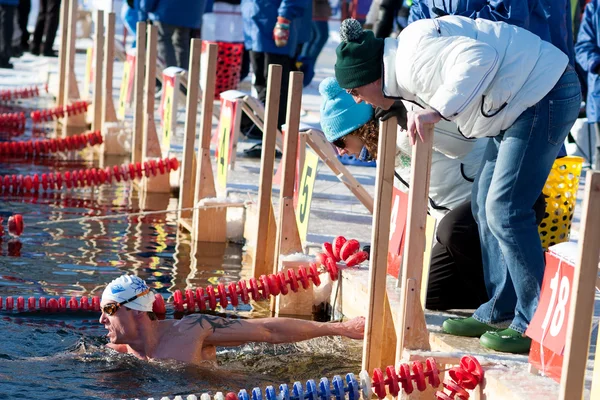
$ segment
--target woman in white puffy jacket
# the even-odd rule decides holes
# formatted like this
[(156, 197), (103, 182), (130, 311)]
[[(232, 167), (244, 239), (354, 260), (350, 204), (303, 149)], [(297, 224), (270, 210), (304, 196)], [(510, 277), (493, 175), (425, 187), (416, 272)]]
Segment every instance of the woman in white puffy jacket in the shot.
[[(485, 150), (482, 164), (473, 186), (472, 210), (479, 229), (486, 287), (490, 300), (479, 307), (470, 318), (445, 320), (443, 328), (447, 333), (464, 336), (479, 336), (482, 345), (500, 351), (520, 353), (529, 351), (530, 340), (523, 335), (537, 307), (544, 270), (543, 252), (535, 221), (533, 206), (541, 191), (560, 148), (578, 114), (581, 96), (578, 78), (561, 51), (528, 31), (505, 23), (447, 15), (437, 19), (416, 21), (403, 30), (397, 39), (376, 39), (370, 31), (363, 31), (359, 23), (353, 20), (344, 21), (341, 28), (342, 43), (338, 46), (335, 73), (339, 84), (359, 102), (363, 101), (387, 109), (398, 99), (410, 101), (420, 108), (408, 114), (407, 130), (412, 141), (422, 138), (426, 126), (444, 120), (454, 121), (463, 136), (471, 138), (491, 137)], [(509, 323), (509, 328), (501, 330), (496, 327)]]
[[(438, 233), (438, 241), (433, 248), (426, 305), (430, 309), (468, 308), (473, 309), (488, 300), (483, 280), (483, 271), (477, 226), (470, 213), (470, 195), (473, 181), (481, 162), (486, 139), (476, 140), (464, 138), (450, 122), (436, 127), (432, 160), (429, 200), (429, 213), (441, 221)], [(359, 155), (366, 148), (371, 156), (376, 158), (379, 133), (379, 123), (377, 117), (387, 118), (390, 114), (398, 116), (400, 120), (406, 120), (406, 109), (400, 104), (397, 112), (374, 113), (373, 107), (365, 103), (355, 103), (351, 96), (342, 89), (334, 78), (325, 78), (318, 87), (322, 96), (321, 111), (321, 126), (326, 139), (335, 145), (341, 154)], [(410, 168), (411, 146), (405, 132), (400, 132), (397, 137), (397, 144), (395, 168), (398, 187), (405, 191), (410, 185)], [(455, 156), (450, 158), (444, 152)]]

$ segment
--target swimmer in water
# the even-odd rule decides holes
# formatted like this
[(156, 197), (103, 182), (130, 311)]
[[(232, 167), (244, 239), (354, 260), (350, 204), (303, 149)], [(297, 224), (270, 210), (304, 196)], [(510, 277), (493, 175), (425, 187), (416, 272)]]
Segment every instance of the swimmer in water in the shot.
[(114, 280), (107, 286), (102, 295), (100, 323), (108, 330), (107, 338), (111, 341), (106, 346), (119, 352), (132, 354), (138, 358), (147, 360), (170, 359), (193, 364), (199, 364), (203, 361), (216, 359), (216, 347), (237, 346), (250, 342), (283, 343), (291, 343), (324, 336), (342, 336), (358, 340), (363, 338), (365, 321), (362, 316), (343, 323), (327, 323), (285, 318), (265, 318), (244, 320), (222, 318), (217, 316), (202, 314), (189, 315), (179, 320), (166, 320), (158, 321), (152, 310), (154, 296), (145, 282), (137, 276), (124, 275)]

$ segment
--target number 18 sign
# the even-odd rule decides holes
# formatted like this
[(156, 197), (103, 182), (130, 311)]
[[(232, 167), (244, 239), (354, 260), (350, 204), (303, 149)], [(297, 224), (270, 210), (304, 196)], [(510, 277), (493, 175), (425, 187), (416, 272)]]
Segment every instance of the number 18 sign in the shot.
[(542, 345), (558, 355), (562, 355), (565, 345), (566, 334), (574, 270), (573, 265), (556, 254), (550, 251), (546, 255), (546, 267), (541, 292), (540, 299), (537, 310), (525, 334), (536, 342)]

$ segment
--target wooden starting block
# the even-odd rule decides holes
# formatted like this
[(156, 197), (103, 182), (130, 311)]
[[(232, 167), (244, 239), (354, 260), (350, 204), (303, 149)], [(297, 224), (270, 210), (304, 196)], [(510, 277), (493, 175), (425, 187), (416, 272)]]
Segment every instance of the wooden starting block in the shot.
[[(154, 113), (155, 107), (155, 89), (156, 63), (152, 62), (156, 57), (158, 27), (150, 25), (147, 30), (147, 59), (145, 64), (146, 68), (145, 73), (144, 95), (143, 100), (144, 112), (142, 146), (142, 151), (141, 160), (145, 161), (149, 161), (153, 159), (161, 158), (162, 154), (168, 155), (168, 150), (162, 153), (155, 125)], [(141, 181), (140, 188), (142, 192), (159, 193), (171, 194), (170, 174), (160, 174), (150, 179), (145, 176)]]
[[(194, 198), (193, 202), (194, 208), (202, 199), (213, 198), (217, 195), (210, 156), (210, 145), (212, 126), (212, 115), (213, 99), (216, 81), (216, 72), (218, 48), (216, 44), (208, 44), (203, 44), (204, 51), (201, 58), (202, 63), (206, 63), (206, 75), (203, 95), (200, 146), (198, 150), (197, 160), (196, 181), (194, 187)], [(221, 208), (194, 209), (192, 215), (192, 225), (190, 231), (192, 235), (192, 241), (199, 242), (226, 242), (226, 207)], [(194, 150), (192, 145), (190, 149), (186, 147), (186, 152)], [(185, 221), (181, 220), (182, 226), (186, 227)]]

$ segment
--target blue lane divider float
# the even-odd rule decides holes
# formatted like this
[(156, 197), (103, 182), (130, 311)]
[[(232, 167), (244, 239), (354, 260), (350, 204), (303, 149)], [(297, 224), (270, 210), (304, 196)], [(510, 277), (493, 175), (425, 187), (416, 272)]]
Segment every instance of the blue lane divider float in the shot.
[[(237, 393), (229, 392), (224, 397), (222, 392), (215, 393), (214, 400), (347, 400), (370, 399), (374, 396), (382, 400), (389, 395), (396, 397), (403, 392), (410, 395), (414, 390), (425, 391), (428, 383), (435, 388), (440, 386), (439, 372), (435, 359), (431, 358), (426, 359), (425, 368), (422, 361), (417, 360), (407, 363), (400, 364), (398, 370), (392, 366), (388, 366), (385, 370), (385, 374), (378, 368), (374, 369), (372, 379), (367, 371), (361, 371), (358, 381), (353, 373), (346, 374), (344, 379), (337, 374), (331, 382), (325, 377), (321, 378), (318, 384), (313, 380), (308, 380), (304, 386), (301, 382), (295, 382), (290, 390), (287, 384), (280, 384), (278, 393), (274, 386), (267, 386), (264, 391), (257, 387), (249, 394), (244, 388)], [(459, 365), (448, 370), (448, 377), (444, 380), (442, 390), (435, 393), (436, 400), (454, 400), (457, 396), (463, 400), (469, 400), (468, 390), (472, 390), (484, 380), (484, 372), (478, 360), (471, 356), (463, 356)], [(211, 400), (211, 396), (206, 393), (201, 395), (200, 400)], [(188, 395), (185, 400), (197, 400), (196, 395)], [(172, 400), (183, 400), (182, 396), (176, 396)], [(163, 397), (159, 400), (170, 400), (170, 397)]]

